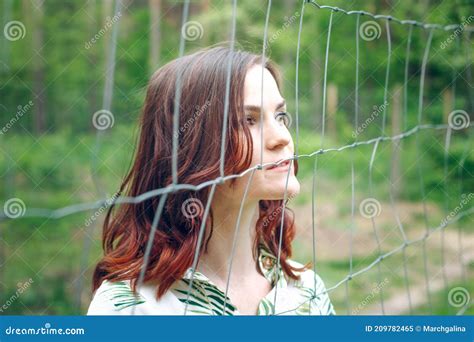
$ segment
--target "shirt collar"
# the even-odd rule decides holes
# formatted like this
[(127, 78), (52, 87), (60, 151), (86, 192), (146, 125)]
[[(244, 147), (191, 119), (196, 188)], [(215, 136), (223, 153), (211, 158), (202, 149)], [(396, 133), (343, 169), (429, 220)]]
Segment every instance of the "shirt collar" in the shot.
[(278, 287), (286, 287), (287, 283), (287, 280), (283, 271), (281, 265), (277, 265), (277, 258), (265, 244), (264, 242), (260, 242), (259, 247), (258, 264), (263, 275), (271, 282), (272, 286), (278, 285)]
[[(287, 283), (287, 280), (283, 271), (280, 264), (278, 272), (277, 271), (277, 258), (270, 250), (262, 240), (258, 246), (258, 265), (261, 272), (270, 283), (274, 286), (278, 280), (278, 287), (285, 287)], [(212, 284), (209, 278), (200, 272), (196, 270), (194, 273), (194, 279)], [(190, 266), (185, 273), (182, 279), (188, 279), (188, 280), (192, 278), (193, 270)], [(276, 275), (279, 274), (279, 277)]]

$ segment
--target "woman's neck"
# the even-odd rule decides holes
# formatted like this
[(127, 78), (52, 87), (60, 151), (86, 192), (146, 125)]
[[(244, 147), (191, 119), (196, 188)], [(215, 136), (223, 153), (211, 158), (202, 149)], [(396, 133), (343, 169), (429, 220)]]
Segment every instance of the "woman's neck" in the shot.
[[(207, 253), (204, 254), (204, 249), (201, 245), (202, 254), (197, 269), (208, 277), (216, 282), (225, 284), (230, 271), (232, 281), (240, 282), (249, 279), (256, 275), (255, 259), (253, 257), (253, 245), (256, 233), (255, 228), (259, 213), (258, 206), (258, 201), (252, 201), (252, 203), (245, 203), (243, 207), (239, 222), (238, 220), (241, 203), (232, 202), (227, 199), (217, 197), (213, 198), (212, 212), (213, 210), (213, 231), (211, 239), (209, 241)], [(235, 246), (234, 255), (232, 255), (234, 241), (235, 239)], [(232, 257), (232, 265), (229, 264)]]

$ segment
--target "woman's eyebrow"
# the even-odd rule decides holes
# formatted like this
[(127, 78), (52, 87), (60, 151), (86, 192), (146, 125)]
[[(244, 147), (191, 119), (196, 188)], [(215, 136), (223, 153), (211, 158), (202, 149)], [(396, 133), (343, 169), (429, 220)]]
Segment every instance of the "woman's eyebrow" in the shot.
[[(245, 110), (253, 112), (260, 112), (261, 109), (260, 106), (250, 105), (245, 105), (244, 108)], [(279, 109), (285, 106), (286, 105), (286, 101), (284, 100), (278, 104), (275, 108), (275, 110)]]

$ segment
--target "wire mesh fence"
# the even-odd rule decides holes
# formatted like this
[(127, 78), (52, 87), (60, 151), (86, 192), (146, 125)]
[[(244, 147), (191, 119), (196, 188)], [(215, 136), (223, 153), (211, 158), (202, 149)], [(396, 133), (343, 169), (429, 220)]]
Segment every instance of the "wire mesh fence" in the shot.
[[(452, 313), (463, 314), (472, 307), (470, 291), (473, 238), (471, 231), (473, 208), (472, 170), (469, 158), (472, 154), (472, 125), (470, 118), (474, 104), (472, 84), (472, 15), (461, 24), (447, 25), (433, 24), (322, 5), (312, 1), (301, 1), (298, 13), (299, 18), (293, 62), (295, 79), (294, 88), (294, 157), (285, 160), (307, 164), (310, 176), (306, 180), (304, 194), (310, 203), (296, 213), (305, 224), (296, 246), (300, 256), (311, 256), (314, 272), (321, 275), (338, 314), (438, 313), (440, 306)], [(225, 159), (231, 86), (231, 57), (227, 69), (221, 141), (219, 176), (197, 185), (180, 183), (178, 172), (179, 139), (182, 80), (178, 72), (175, 88), (172, 142), (171, 182), (168, 186), (149, 190), (137, 196), (108, 195), (103, 178), (99, 176), (100, 156), (107, 129), (113, 127), (115, 118), (112, 112), (114, 78), (120, 72), (117, 68), (118, 37), (122, 28), (119, 19), (112, 26), (106, 52), (102, 107), (92, 115), (96, 134), (91, 163), (90, 176), (99, 200), (58, 206), (52, 209), (29, 206), (16, 195), (9, 166), (2, 176), (6, 191), (3, 210), (0, 214), (2, 249), (9, 251), (1, 255), (2, 267), (15, 267), (9, 260), (25, 242), (8, 240), (9, 231), (15, 228), (16, 221), (43, 218), (41, 225), (83, 213), (89, 217), (84, 226), (80, 259), (73, 261), (80, 264), (74, 287), (76, 309), (82, 312), (90, 297), (89, 280), (86, 276), (95, 263), (90, 255), (99, 244), (97, 233), (103, 213), (111, 207), (158, 199), (145, 250), (137, 287), (144, 283), (156, 234), (169, 196), (180, 191), (197, 192), (207, 188), (210, 192), (206, 203), (198, 202), (202, 221), (191, 267), (194, 273), (198, 264), (213, 197), (218, 184), (251, 175), (241, 201), (243, 207), (253, 176), (272, 163), (265, 163), (261, 146), (260, 163), (238, 174), (225, 174)], [(308, 12), (318, 12), (327, 19), (327, 29), (318, 39), (323, 47), (324, 57), (320, 64), (323, 77), (321, 84), (322, 91), (319, 130), (310, 131), (318, 140), (305, 141), (302, 137), (301, 113), (308, 109), (300, 107), (300, 96), (307, 91), (300, 88), (300, 77), (305, 77), (301, 62), (305, 47), (301, 39)], [(350, 75), (345, 75), (354, 83), (344, 107), (350, 107), (350, 139), (335, 139), (330, 135), (336, 113), (332, 108), (331, 69), (333, 62), (331, 51), (334, 43), (343, 39), (351, 48), (349, 54), (354, 61)], [(444, 116), (439, 118), (427, 111), (435, 100), (426, 105), (427, 70), (433, 53), (442, 56), (450, 47), (456, 50), (456, 65), (438, 72), (452, 74), (451, 83), (439, 86), (444, 91), (437, 94), (438, 101), (447, 90), (452, 97)], [(371, 67), (363, 64), (361, 55), (367, 50), (381, 48), (370, 44), (379, 39), (385, 42), (386, 59), (380, 62), (384, 69), (384, 80), (374, 85), (383, 90), (382, 104), (369, 117), (361, 93), (368, 84), (364, 74)], [(442, 194), (443, 210), (436, 207), (428, 200), (433, 187), (428, 175), (432, 170), (425, 157), (432, 150), (441, 151), (443, 180), (434, 187)], [(410, 205), (400, 199), (400, 183), (413, 167), (418, 201)], [(178, 57), (184, 56), (189, 39), (190, 1), (185, 1), (182, 10)], [(267, 1), (261, 51), (263, 62), (276, 38), (268, 33), (273, 1)], [(236, 49), (239, 3), (234, 0), (230, 9), (228, 46), (232, 52)], [(342, 220), (343, 232), (327, 237), (328, 230), (324, 221), (329, 202), (337, 208), (333, 220)], [(10, 21), (4, 27), (7, 40), (12, 41), (26, 29)], [(325, 178), (335, 162), (345, 184), (340, 185)], [(316, 258), (318, 250), (336, 249), (337, 261)], [(112, 18), (119, 18), (128, 7), (121, 1), (116, 1)], [(451, 157), (452, 141), (461, 138), (460, 159)], [(64, 262), (54, 256), (39, 269), (30, 269), (36, 276), (47, 270), (48, 264)], [(226, 299), (231, 281), (232, 262), (235, 251), (234, 238), (225, 293)], [(15, 158), (8, 153), (8, 145), (2, 143), (2, 152), (7, 165), (15, 163)], [(413, 158), (401, 173), (399, 157), (405, 152)], [(353, 21), (352, 32), (337, 31), (340, 21)], [(285, 210), (281, 210), (279, 234), (281, 248)], [(417, 206), (414, 216), (418, 222), (407, 220), (405, 214)], [(443, 37), (441, 45), (433, 46), (434, 36)], [(291, 199), (286, 188), (283, 200), (286, 207)], [(382, 168), (390, 175), (380, 175), (379, 163), (389, 163)], [(5, 299), (10, 302), (20, 299), (17, 293), (14, 300), (5, 291)], [(259, 145), (263, 146), (264, 132), (261, 124)], [(192, 292), (193, 276), (188, 287), (188, 296)], [(414, 41), (422, 45), (422, 50), (414, 49)], [(451, 174), (458, 174), (457, 184), (450, 178)], [(5, 124), (0, 140), (8, 135)], [(331, 262), (337, 265), (336, 271), (329, 269)], [(331, 203), (330, 193), (340, 202)], [(412, 57), (417, 54), (419, 63), (415, 65)], [(393, 34), (396, 30), (398, 39), (394, 45)], [(235, 230), (239, 231), (240, 210)], [(314, 285), (314, 296), (321, 296)], [(278, 286), (273, 300), (277, 304)], [(281, 267), (278, 253), (277, 270)], [(277, 310), (276, 315), (288, 312)], [(261, 96), (263, 108), (263, 82)], [(319, 238), (318, 231), (326, 235)], [(6, 291), (5, 279), (1, 280)]]

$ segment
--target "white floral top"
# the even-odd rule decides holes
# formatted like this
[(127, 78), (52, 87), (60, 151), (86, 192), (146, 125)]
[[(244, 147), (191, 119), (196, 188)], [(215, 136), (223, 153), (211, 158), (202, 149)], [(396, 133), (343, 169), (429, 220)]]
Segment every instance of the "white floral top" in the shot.
[[(88, 310), (87, 315), (211, 315), (241, 315), (225, 294), (204, 275), (196, 270), (192, 286), (193, 291), (188, 295), (188, 291), (192, 274), (192, 268), (189, 268), (181, 280), (177, 282), (157, 301), (156, 296), (156, 285), (144, 285), (137, 289), (138, 295), (134, 294), (131, 289), (129, 280), (113, 282), (105, 280), (96, 291)], [(280, 266), (278, 283), (275, 285), (277, 269), (276, 258), (262, 243), (259, 249), (259, 268), (272, 285), (272, 289), (259, 303), (257, 315), (334, 315), (335, 311), (327, 293), (324, 283), (320, 277), (311, 270), (300, 272), (301, 280), (297, 281), (286, 276)], [(301, 267), (304, 265), (289, 259), (290, 264), (297, 267)], [(278, 294), (275, 302), (275, 290)]]

